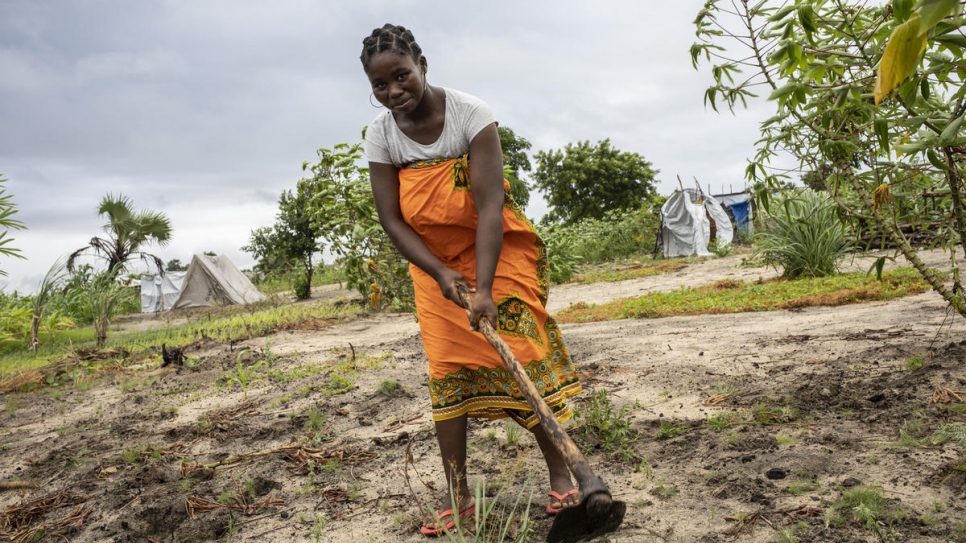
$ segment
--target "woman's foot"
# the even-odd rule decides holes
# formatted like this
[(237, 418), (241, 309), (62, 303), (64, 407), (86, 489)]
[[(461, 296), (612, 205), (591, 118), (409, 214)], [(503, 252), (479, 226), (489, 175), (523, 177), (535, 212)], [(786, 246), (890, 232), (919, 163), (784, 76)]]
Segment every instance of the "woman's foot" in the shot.
[(549, 494), (550, 498), (547, 508), (548, 515), (554, 515), (564, 508), (573, 506), (579, 504), (579, 491), (573, 485), (568, 472), (565, 477), (562, 475), (551, 478), (551, 490)]
[[(458, 514), (454, 512), (450, 505), (447, 505), (432, 513), (433, 516), (426, 520), (420, 530), (423, 535), (430, 536), (438, 536), (447, 531), (453, 531), (457, 523), (457, 517), (460, 520), (470, 517), (475, 513), (475, 500), (471, 497), (467, 497), (460, 502)], [(450, 504), (453, 502), (446, 502)]]

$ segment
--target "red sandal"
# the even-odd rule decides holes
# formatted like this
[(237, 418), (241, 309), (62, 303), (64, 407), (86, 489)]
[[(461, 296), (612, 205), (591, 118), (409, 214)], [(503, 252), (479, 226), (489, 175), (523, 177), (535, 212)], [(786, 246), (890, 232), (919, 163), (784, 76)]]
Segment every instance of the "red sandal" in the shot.
[[(454, 512), (451, 508), (436, 515), (436, 522), (434, 526), (422, 526), (420, 532), (424, 535), (432, 537), (436, 537), (454, 529), (457, 521), (452, 518)], [(475, 504), (459, 512), (458, 517), (461, 520), (467, 518), (475, 513)], [(444, 525), (441, 523), (442, 519), (450, 516), (451, 520)]]
[(561, 495), (554, 491), (549, 491), (549, 496), (562, 505), (559, 507), (554, 507), (551, 502), (547, 507), (546, 511), (548, 515), (555, 515), (564, 509), (572, 506), (567, 506), (563, 505), (564, 501), (571, 496), (578, 494), (579, 490), (575, 488)]

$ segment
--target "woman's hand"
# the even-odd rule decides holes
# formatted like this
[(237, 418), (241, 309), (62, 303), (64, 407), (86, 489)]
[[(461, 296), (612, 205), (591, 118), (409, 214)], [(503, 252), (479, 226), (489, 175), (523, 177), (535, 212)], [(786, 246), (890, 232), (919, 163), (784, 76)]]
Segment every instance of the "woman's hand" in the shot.
[(455, 303), (461, 307), (465, 307), (460, 295), (459, 288), (461, 287), (468, 292), (474, 292), (473, 288), (467, 279), (461, 274), (449, 268), (444, 268), (437, 278), (437, 281), (444, 297)]
[(467, 311), (470, 323), (471, 330), (478, 331), (480, 321), (483, 320), (489, 321), (494, 330), (497, 330), (497, 311), (490, 291), (479, 291), (470, 299), (470, 306)]

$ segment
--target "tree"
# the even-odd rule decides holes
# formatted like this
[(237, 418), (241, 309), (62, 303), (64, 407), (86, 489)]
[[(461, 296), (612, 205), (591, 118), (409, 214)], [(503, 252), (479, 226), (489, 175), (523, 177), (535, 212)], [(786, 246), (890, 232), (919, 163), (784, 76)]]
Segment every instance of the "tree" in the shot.
[[(44, 277), (37, 292), (34, 296), (32, 302), (32, 315), (30, 331), (29, 350), (35, 350), (40, 346), (39, 335), (40, 325), (44, 322), (45, 314), (58, 289), (66, 279), (65, 265), (62, 257), (53, 264)], [(68, 322), (63, 324), (73, 324)]]
[(172, 272), (178, 272), (187, 270), (188, 266), (182, 263), (179, 259), (175, 258), (168, 261), (165, 266), (165, 271)]
[[(25, 225), (20, 221), (12, 218), (13, 215), (17, 213), (17, 209), (12, 200), (12, 195), (6, 194), (6, 188), (1, 185), (7, 181), (0, 175), (0, 230), (0, 255), (19, 258), (25, 258), (18, 248), (9, 247), (8, 245), (12, 240), (8, 235), (10, 230), (26, 230)], [(7, 276), (6, 271), (0, 270), (0, 276)]]
[(107, 270), (112, 277), (117, 277), (128, 261), (136, 256), (146, 263), (151, 262), (160, 272), (164, 270), (162, 260), (158, 257), (140, 250), (149, 243), (154, 242), (163, 247), (169, 242), (172, 234), (172, 226), (167, 216), (160, 212), (145, 210), (135, 213), (132, 201), (125, 196), (108, 194), (102, 200), (98, 208), (98, 215), (107, 218), (107, 223), (102, 227), (108, 237), (94, 237), (87, 246), (80, 248), (69, 256), (67, 262), (67, 269), (73, 272), (77, 257), (89, 254), (106, 260), (108, 264)]
[(311, 205), (312, 197), (312, 185), (300, 181), (294, 194), (287, 190), (283, 191), (279, 199), (279, 211), (275, 228), (275, 240), (278, 245), (278, 251), (283, 256), (299, 262), (304, 273), (304, 281), (297, 284), (303, 288), (295, 288), (298, 299), (309, 298), (314, 268), (314, 256), (322, 250), (320, 240), (324, 223), (318, 221)]
[(307, 161), (303, 164), (303, 170), (311, 172), (312, 176), (299, 182), (311, 196), (315, 218), (332, 253), (337, 256), (346, 276), (347, 284), (368, 299), (374, 310), (389, 306), (399, 310), (412, 308), (414, 301), (413, 287), (408, 272), (408, 264), (397, 251), (381, 226), (376, 210), (367, 169), (358, 165), (362, 155), (361, 144), (339, 143), (332, 149), (317, 150), (318, 162), (313, 164)]
[[(695, 21), (700, 41), (691, 47), (692, 61), (696, 68), (700, 58), (713, 63), (714, 84), (705, 92), (705, 103), (716, 109), (721, 102), (731, 108), (753, 96), (757, 86), (766, 89), (776, 109), (775, 115), (763, 122), (755, 156), (745, 173), (749, 179), (774, 186), (786, 175), (772, 170), (768, 162), (780, 151), (796, 158), (804, 171), (819, 172), (843, 216), (873, 225), (960, 314), (966, 315), (954, 250), (966, 240), (966, 220), (963, 207), (963, 170), (966, 159), (966, 138), (962, 132), (966, 101), (962, 4), (954, 0), (895, 0), (885, 5), (836, 1), (794, 0), (775, 7), (768, 3), (728, 2), (721, 8), (718, 0), (708, 0)], [(923, 263), (897, 225), (919, 222), (935, 232), (937, 243), (951, 251), (954, 285), (950, 290), (936, 273)], [(925, 208), (926, 195), (935, 196), (929, 210)]]
[(248, 244), (242, 246), (240, 250), (250, 253), (256, 262), (253, 268), (260, 278), (264, 278), (273, 273), (286, 272), (292, 267), (292, 261), (279, 252), (279, 245), (276, 239), (276, 233), (274, 227), (261, 227), (251, 231)]
[(525, 209), (529, 203), (531, 186), (523, 177), (522, 172), (530, 172), (532, 168), (527, 152), (531, 147), (531, 143), (523, 137), (517, 136), (511, 128), (499, 126), (498, 130), (503, 156), (505, 175), (510, 184), (510, 193), (512, 198), (521, 208)]
[(564, 224), (573, 224), (585, 218), (602, 219), (608, 211), (635, 209), (655, 195), (655, 175), (659, 172), (652, 169), (652, 164), (636, 153), (622, 152), (612, 147), (608, 138), (593, 146), (587, 141), (567, 145), (563, 150), (539, 151), (536, 157), (537, 167), (533, 175), (536, 186), (546, 194), (550, 209), (546, 221), (558, 221)]

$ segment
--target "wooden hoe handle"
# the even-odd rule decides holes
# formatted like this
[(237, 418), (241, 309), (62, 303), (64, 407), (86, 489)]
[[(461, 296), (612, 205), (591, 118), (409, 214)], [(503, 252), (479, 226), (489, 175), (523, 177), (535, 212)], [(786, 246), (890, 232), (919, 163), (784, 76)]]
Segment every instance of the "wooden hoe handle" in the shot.
[[(540, 395), (536, 388), (508, 346), (488, 320), (481, 319), (478, 328), (485, 338), (498, 353), (529, 404), (536, 414), (555, 448), (562, 454), (569, 468), (578, 480), (584, 498), (593, 493), (606, 492), (609, 500), (610, 495), (602, 481), (596, 477), (589, 465), (569, 436), (562, 428), (550, 408)], [(469, 292), (460, 287), (459, 292), (464, 307), (469, 308), (471, 298)]]

